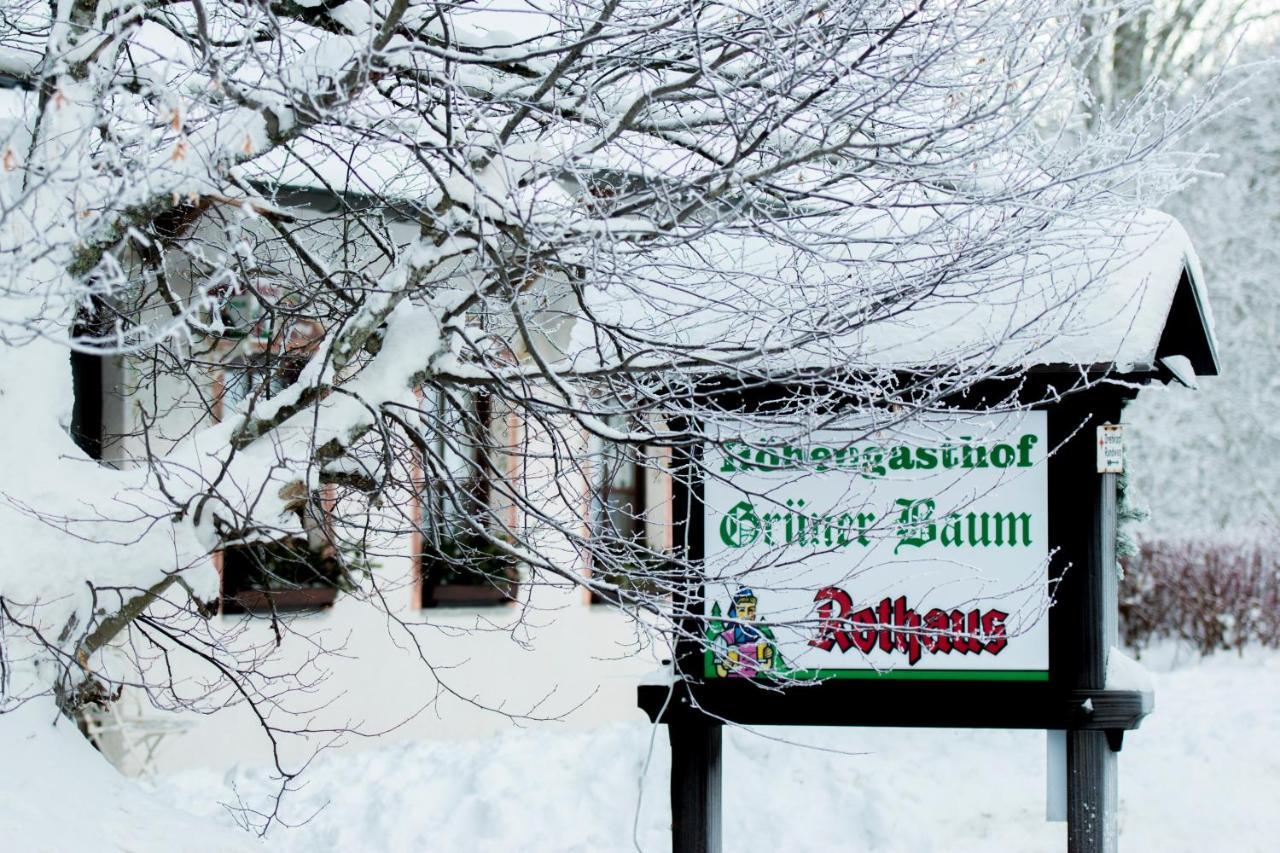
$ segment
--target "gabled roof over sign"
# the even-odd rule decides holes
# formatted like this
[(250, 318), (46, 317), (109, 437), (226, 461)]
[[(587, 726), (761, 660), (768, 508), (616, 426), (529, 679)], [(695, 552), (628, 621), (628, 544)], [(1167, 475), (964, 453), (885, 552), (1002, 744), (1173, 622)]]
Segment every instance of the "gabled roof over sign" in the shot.
[[(792, 369), (917, 370), (973, 365), (997, 368), (1106, 371), (1160, 375), (1162, 359), (1182, 355), (1200, 376), (1219, 372), (1213, 326), (1199, 262), (1184, 228), (1169, 216), (1148, 209), (1121, 221), (1059, 223), (1028, 241), (1024, 251), (1009, 244), (975, 262), (971, 256), (988, 251), (980, 241), (965, 248), (903, 226), (900, 218), (886, 225), (867, 219), (848, 231), (855, 239), (816, 262), (753, 235), (732, 241), (721, 235), (669, 251), (589, 289), (589, 305), (596, 321), (615, 328), (625, 339), (737, 361), (743, 357), (772, 371)], [(567, 356), (576, 361), (605, 357), (589, 324), (579, 323)], [(813, 329), (834, 327), (837, 316), (845, 325), (837, 335), (813, 335)], [(876, 315), (866, 308), (878, 299), (889, 307)]]
[(1187, 233), (1174, 218), (1148, 209), (1127, 222), (1104, 228), (1065, 228), (1061, 249), (1038, 247), (1021, 281), (996, 284), (967, 307), (946, 299), (935, 305), (924, 301), (916, 318), (909, 313), (889, 330), (872, 331), (868, 338), (877, 342), (877, 353), (902, 367), (940, 365), (939, 355), (949, 351), (959, 355), (976, 345), (979, 352), (990, 352), (992, 363), (1016, 367), (1054, 367), (1144, 373), (1160, 373), (1160, 360), (1177, 354), (1187, 358), (1198, 375), (1218, 374), (1215, 334), (1200, 263)]
[(1156, 352), (1156, 358), (1161, 361), (1176, 356), (1186, 357), (1196, 374), (1202, 376), (1218, 375), (1220, 367), (1209, 305), (1202, 284), (1202, 274), (1198, 264), (1189, 264), (1185, 267), (1174, 294)]

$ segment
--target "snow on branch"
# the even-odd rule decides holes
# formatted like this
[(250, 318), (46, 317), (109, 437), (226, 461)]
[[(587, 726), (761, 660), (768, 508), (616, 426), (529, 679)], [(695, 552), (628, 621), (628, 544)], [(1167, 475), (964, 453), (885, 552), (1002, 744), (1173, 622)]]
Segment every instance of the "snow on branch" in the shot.
[[(13, 428), (0, 452), (3, 539), (23, 542), (40, 574), (0, 568), (6, 701), (102, 679), (102, 648), (137, 643), (192, 649), (246, 702), (270, 701), (251, 687), (264, 657), (235, 665), (215, 627), (193, 628), (219, 594), (213, 554), (308, 554), (348, 595), (386, 606), (374, 559), (414, 548), (429, 580), (469, 572), (497, 589), (583, 586), (664, 643), (682, 635), (679, 599), (690, 570), (652, 507), (614, 495), (603, 472), (669, 485), (673, 456), (708, 439), (701, 425), (722, 411), (722, 389), (789, 388), (778, 417), (813, 425), (850, 402), (909, 420), (986, 377), (1016, 377), (1038, 363), (1143, 365), (1153, 359), (1159, 314), (1195, 255), (1177, 223), (1144, 209), (1179, 180), (1183, 162), (1165, 154), (1201, 108), (1150, 101), (1088, 134), (1082, 57), (1090, 45), (1085, 3), (1021, 0), (952, 3), (791, 0), (730, 6), (669, 0), (578, 0), (497, 8), (382, 0), (342, 3), (80, 3), (28, 7), (24, 37), (0, 41), (0, 72), (31, 85), (0, 90), (0, 417)], [(110, 378), (102, 418), (86, 426), (85, 383), (73, 387), (67, 352)]]

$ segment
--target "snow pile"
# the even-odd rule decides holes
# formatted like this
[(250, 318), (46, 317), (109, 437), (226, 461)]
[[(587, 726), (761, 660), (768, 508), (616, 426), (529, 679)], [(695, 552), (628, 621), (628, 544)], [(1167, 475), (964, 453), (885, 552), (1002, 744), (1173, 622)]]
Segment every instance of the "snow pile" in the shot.
[[(471, 742), (401, 744), (322, 755), (283, 809), (287, 820), (309, 823), (268, 833), (271, 851), (596, 851), (635, 851), (658, 851), (669, 850), (666, 733), (638, 722), (580, 734), (531, 729)], [(1019, 731), (775, 729), (758, 732), (730, 731), (725, 738), (725, 850), (1061, 851), (1065, 844), (1065, 824), (1044, 822), (1044, 733)], [(1274, 849), (1274, 790), (1280, 778), (1280, 653), (1260, 652), (1246, 659), (1223, 656), (1160, 677), (1157, 713), (1127, 738), (1120, 762), (1122, 848), (1128, 851), (1199, 850), (1257, 851)], [(172, 801), (210, 815), (220, 813), (214, 797), (232, 798), (230, 785), (251, 803), (273, 791), (265, 772), (236, 770), (223, 777), (207, 770), (164, 778), (157, 787)]]
[(0, 774), (0, 837), (6, 850), (28, 853), (64, 853), (68, 851), (93, 851), (97, 853), (231, 853), (263, 849), (252, 836), (202, 820), (164, 804), (133, 781), (121, 777), (66, 719), (59, 719), (51, 704), (32, 702), (0, 717), (0, 751), (6, 772)]
[(1108, 650), (1105, 680), (1106, 689), (1115, 690), (1129, 690), (1149, 692), (1154, 691), (1154, 683), (1150, 673), (1142, 665), (1119, 649), (1113, 647)]

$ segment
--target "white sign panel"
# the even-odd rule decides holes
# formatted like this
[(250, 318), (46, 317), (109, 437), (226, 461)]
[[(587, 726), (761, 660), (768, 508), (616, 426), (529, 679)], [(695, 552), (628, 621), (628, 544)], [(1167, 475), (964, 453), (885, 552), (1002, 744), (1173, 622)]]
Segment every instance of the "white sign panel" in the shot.
[(818, 429), (766, 429), (733, 421), (721, 424), (704, 450), (706, 638), (705, 677), (882, 678), (1048, 680), (1047, 418), (1042, 411), (1003, 415), (964, 413), (930, 416), (876, 431), (857, 419)]
[(1123, 427), (1120, 425), (1107, 424), (1097, 427), (1097, 473), (1123, 473), (1124, 465)]

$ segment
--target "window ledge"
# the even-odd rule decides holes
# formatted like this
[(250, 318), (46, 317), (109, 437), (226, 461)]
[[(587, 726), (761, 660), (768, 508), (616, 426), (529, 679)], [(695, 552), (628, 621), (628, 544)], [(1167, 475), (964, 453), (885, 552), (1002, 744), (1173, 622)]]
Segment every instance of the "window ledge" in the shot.
[(516, 583), (504, 586), (498, 586), (487, 584), (462, 584), (437, 586), (423, 591), (423, 608), (446, 607), (480, 607), (505, 605), (515, 602)]
[(221, 613), (226, 614), (247, 613), (268, 614), (272, 612), (284, 613), (327, 609), (333, 606), (337, 595), (337, 590), (333, 588), (300, 588), (267, 591), (261, 590), (244, 590), (223, 598)]

